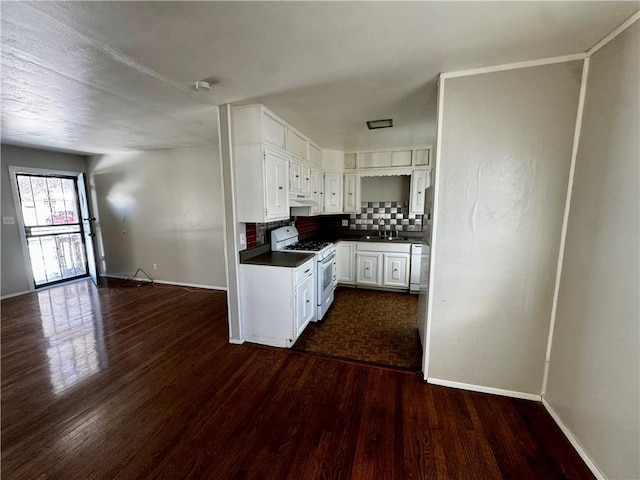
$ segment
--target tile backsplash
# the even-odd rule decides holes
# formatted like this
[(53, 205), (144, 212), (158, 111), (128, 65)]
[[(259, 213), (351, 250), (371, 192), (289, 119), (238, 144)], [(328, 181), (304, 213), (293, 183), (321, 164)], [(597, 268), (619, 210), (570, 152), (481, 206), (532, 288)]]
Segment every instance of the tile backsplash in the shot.
[[(421, 231), (423, 224), (423, 214), (409, 214), (408, 202), (362, 202), (361, 207), (361, 212), (356, 214), (351, 214), (349, 220), (349, 228), (352, 230), (378, 230), (409, 231)], [(382, 219), (384, 222), (384, 227), (380, 224)]]
[(264, 223), (251, 223), (246, 225), (247, 248), (252, 248), (270, 243), (271, 239), (271, 231), (276, 228), (293, 224), (293, 220), (282, 220), (284, 221), (279, 221)]

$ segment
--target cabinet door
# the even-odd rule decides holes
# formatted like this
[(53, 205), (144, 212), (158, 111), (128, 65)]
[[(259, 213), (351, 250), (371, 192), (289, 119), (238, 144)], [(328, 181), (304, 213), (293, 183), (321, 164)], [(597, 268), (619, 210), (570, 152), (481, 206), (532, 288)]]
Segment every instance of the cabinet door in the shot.
[(313, 164), (320, 165), (321, 163), (321, 149), (315, 145), (310, 143), (309, 144), (309, 161), (313, 163)]
[(344, 168), (347, 169), (356, 169), (356, 153), (345, 153), (344, 158)]
[(364, 152), (359, 154), (358, 161), (358, 168), (364, 168), (389, 167), (391, 166), (391, 154), (390, 150), (385, 152)]
[(288, 196), (288, 176), (289, 164), (288, 160), (267, 151), (264, 154), (265, 172), (266, 216), (267, 219), (277, 218), (281, 218), (288, 215), (289, 211)]
[(301, 193), (302, 189), (302, 164), (298, 161), (292, 158), (290, 159), (289, 174), (289, 187), (290, 193)]
[(337, 279), (338, 283), (349, 284), (354, 284), (356, 276), (355, 273), (355, 243), (351, 242), (339, 242), (337, 245)]
[(287, 150), (294, 155), (295, 155), (303, 160), (309, 160), (308, 143), (306, 139), (301, 136), (291, 129), (287, 127)]
[(430, 166), (430, 156), (431, 150), (427, 148), (428, 149), (416, 149), (415, 154), (415, 166)]
[(360, 191), (359, 185), (360, 181), (358, 174), (344, 174), (344, 212), (348, 212), (359, 213), (360, 209), (359, 191)]
[(325, 203), (325, 213), (342, 213), (342, 191), (343, 175), (338, 173), (325, 173), (325, 187), (324, 191)]
[(262, 112), (262, 136), (265, 141), (281, 148), (285, 148), (285, 126), (265, 112)]
[(390, 287), (409, 288), (409, 264), (410, 254), (397, 254), (384, 254), (383, 259), (383, 278), (382, 285), (385, 286)]
[(323, 176), (321, 172), (317, 170), (312, 170), (311, 173), (311, 192), (310, 192), (312, 200), (317, 203), (317, 206), (312, 207), (312, 213), (318, 214), (323, 212), (324, 208), (324, 199), (323, 195), (324, 187), (324, 181)]
[(311, 168), (305, 165), (301, 165), (301, 190), (304, 195), (309, 195), (311, 191)]
[(391, 166), (411, 166), (411, 162), (412, 154), (411, 150), (406, 150), (402, 151), (392, 151)]
[(382, 255), (378, 253), (364, 252), (356, 252), (356, 283), (359, 285), (381, 286), (380, 275), (380, 264)]
[(411, 178), (411, 190), (410, 213), (415, 214), (424, 214), (425, 192), (426, 189), (429, 185), (429, 176), (430, 172), (427, 170), (413, 170)]
[(315, 285), (314, 276), (310, 275), (298, 284), (294, 288), (295, 310), (294, 333), (294, 341), (301, 334), (310, 321), (314, 318), (316, 305), (315, 298)]

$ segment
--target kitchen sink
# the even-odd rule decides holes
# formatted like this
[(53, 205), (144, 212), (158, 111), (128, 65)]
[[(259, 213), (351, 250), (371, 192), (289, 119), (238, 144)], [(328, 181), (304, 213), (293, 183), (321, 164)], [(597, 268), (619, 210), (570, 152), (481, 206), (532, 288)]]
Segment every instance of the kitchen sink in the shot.
[(367, 235), (360, 237), (360, 240), (371, 241), (406, 241), (408, 237), (384, 237), (376, 235)]

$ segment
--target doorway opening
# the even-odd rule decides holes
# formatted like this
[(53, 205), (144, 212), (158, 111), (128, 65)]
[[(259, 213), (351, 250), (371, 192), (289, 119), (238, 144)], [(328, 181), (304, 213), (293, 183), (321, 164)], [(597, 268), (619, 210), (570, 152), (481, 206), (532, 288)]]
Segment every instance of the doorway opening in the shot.
[(39, 288), (62, 282), (89, 276), (89, 269), (84, 227), (80, 208), (78, 178), (74, 176), (52, 174), (48, 175), (16, 172), (15, 177), (25, 239), (35, 288)]

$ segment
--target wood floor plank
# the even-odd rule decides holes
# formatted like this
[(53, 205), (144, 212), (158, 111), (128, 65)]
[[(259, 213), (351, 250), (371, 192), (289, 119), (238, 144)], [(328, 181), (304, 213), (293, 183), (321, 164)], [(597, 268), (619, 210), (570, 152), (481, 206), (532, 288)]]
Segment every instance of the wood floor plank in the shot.
[(124, 282), (112, 282), (108, 287), (97, 289), (89, 282), (80, 282), (2, 301), (1, 371), (2, 375), (1, 478), (20, 479), (236, 479), (349, 479), (592, 478), (590, 472), (540, 404), (426, 385), (419, 374), (250, 344), (230, 345), (228, 341), (225, 292), (132, 286)]

